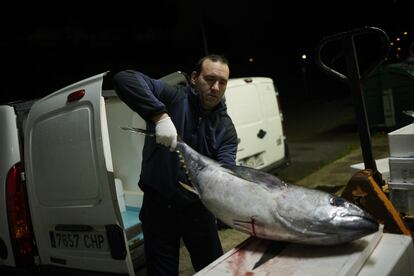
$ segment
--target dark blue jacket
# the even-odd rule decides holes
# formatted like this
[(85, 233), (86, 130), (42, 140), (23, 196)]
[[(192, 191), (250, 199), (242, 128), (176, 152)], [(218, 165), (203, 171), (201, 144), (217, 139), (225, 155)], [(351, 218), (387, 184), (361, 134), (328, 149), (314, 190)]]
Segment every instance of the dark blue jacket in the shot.
[[(137, 71), (128, 70), (117, 73), (113, 79), (114, 87), (120, 99), (147, 121), (147, 130), (155, 131), (155, 124), (150, 120), (153, 116), (165, 112), (169, 114), (177, 130), (178, 135), (189, 145), (203, 155), (208, 156), (224, 164), (235, 164), (237, 148), (237, 134), (231, 119), (226, 112), (226, 107), (223, 102), (211, 112), (204, 112), (200, 105), (198, 93), (190, 86), (179, 85), (173, 86), (169, 85), (163, 81), (153, 79)], [(178, 181), (188, 182), (184, 172), (180, 167), (178, 155), (164, 146), (156, 144), (154, 137), (146, 137), (143, 153), (142, 166), (139, 185), (144, 192), (150, 192), (155, 191), (166, 199), (175, 203), (184, 205), (199, 199), (186, 191), (179, 185)]]

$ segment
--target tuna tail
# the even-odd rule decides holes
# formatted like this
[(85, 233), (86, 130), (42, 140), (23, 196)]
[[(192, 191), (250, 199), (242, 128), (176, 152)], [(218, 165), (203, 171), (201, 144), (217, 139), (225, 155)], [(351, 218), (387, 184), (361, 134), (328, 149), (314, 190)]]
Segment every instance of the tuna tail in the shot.
[[(145, 129), (132, 127), (126, 126), (121, 126), (121, 129), (124, 130), (129, 131), (143, 135), (153, 137), (155, 137), (155, 133), (147, 130)], [(183, 154), (179, 150), (175, 150), (179, 157), (181, 167), (185, 170), (186, 175), (189, 181), (191, 182), (191, 178), (187, 169), (187, 168)], [(183, 187), (191, 192), (195, 193), (199, 196), (198, 192), (196, 192), (194, 188), (188, 185), (181, 182), (180, 183)], [(184, 142), (180, 136), (179, 137), (178, 135), (177, 140), (180, 144)]]
[[(120, 127), (123, 131), (124, 130), (136, 133), (147, 136), (154, 137), (155, 137), (155, 133), (151, 131), (149, 131), (145, 129), (132, 127), (126, 126), (122, 126)], [(177, 136), (177, 141), (180, 142), (184, 142), (180, 136)]]
[(138, 128), (126, 126), (121, 126), (120, 128), (123, 130), (129, 131), (143, 135), (148, 136), (155, 137), (155, 133), (141, 128)]

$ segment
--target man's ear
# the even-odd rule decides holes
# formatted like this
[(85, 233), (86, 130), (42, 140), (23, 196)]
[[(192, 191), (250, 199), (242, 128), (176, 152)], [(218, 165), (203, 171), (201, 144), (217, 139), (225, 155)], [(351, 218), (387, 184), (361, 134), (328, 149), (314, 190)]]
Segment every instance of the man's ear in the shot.
[(198, 72), (194, 71), (191, 73), (191, 77), (190, 81), (192, 85), (196, 85), (195, 84), (197, 77), (197, 73)]

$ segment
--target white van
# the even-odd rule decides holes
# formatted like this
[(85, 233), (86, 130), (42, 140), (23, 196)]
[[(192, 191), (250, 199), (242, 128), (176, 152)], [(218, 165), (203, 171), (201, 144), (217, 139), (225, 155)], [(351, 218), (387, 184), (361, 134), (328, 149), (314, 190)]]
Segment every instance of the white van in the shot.
[(235, 125), (239, 139), (237, 158), (238, 164), (255, 168), (267, 171), (271, 171), (278, 167), (284, 166), (289, 161), (286, 140), (283, 129), (283, 115), (280, 109), (278, 98), (278, 94), (271, 78), (255, 77), (252, 78), (246, 78), (230, 79), (225, 94), (227, 108), (229, 114)]
[[(34, 266), (39, 271), (56, 273), (69, 271), (74, 274), (87, 271), (131, 275), (145, 263), (143, 251), (143, 237), (138, 215), (142, 202), (142, 194), (137, 185), (140, 173), (141, 155), (144, 137), (121, 129), (122, 126), (145, 128), (145, 122), (122, 102), (112, 90), (102, 90), (103, 73), (64, 88), (39, 100), (30, 102), (0, 105), (0, 124), (2, 129), (0, 147), (2, 156), (0, 171), (0, 270)], [(285, 160), (285, 138), (282, 131), (281, 117), (272, 80), (264, 78), (235, 79), (229, 82), (226, 98), (230, 115), (234, 120), (240, 141), (237, 157), (238, 163), (258, 168), (268, 168)], [(186, 82), (182, 74), (176, 73), (163, 78), (171, 83)]]

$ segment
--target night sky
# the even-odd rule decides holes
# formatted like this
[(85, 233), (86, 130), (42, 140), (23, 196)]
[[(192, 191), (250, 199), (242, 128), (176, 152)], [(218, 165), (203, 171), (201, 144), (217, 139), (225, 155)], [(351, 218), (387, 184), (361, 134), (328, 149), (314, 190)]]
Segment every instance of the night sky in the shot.
[[(407, 45), (413, 41), (414, 26), (408, 2), (399, 0), (361, 1), (318, 1), (325, 3), (316, 4), (312, 1), (290, 1), (286, 4), (279, 1), (156, 1), (119, 1), (115, 4), (103, 4), (99, 6), (75, 7), (63, 2), (55, 5), (23, 4), (0, 10), (2, 83), (0, 101), (40, 97), (79, 80), (107, 71), (115, 72), (124, 69), (138, 69), (156, 78), (178, 70), (191, 72), (193, 64), (206, 53), (217, 53), (227, 55), (231, 65), (231, 77), (264, 76), (273, 78), (283, 100), (311, 97), (339, 97), (347, 94), (348, 87), (326, 75), (314, 65), (315, 48), (320, 40), (327, 36), (365, 26), (379, 27), (387, 33), (391, 40), (401, 36), (402, 49), (398, 59), (394, 54), (396, 49), (391, 49), (391, 55), (387, 62), (398, 62), (405, 58)], [(363, 46), (364, 50), (359, 57), (362, 62), (369, 62), (369, 55), (375, 52), (375, 41)], [(341, 51), (331, 50), (332, 59)], [(306, 62), (301, 59), (302, 53), (308, 56)], [(405, 36), (401, 35), (405, 31), (409, 33)]]

